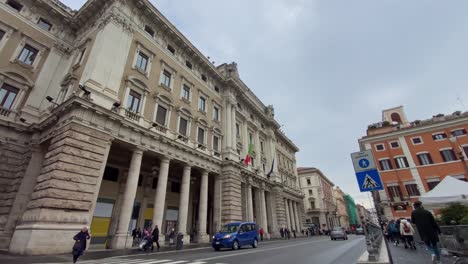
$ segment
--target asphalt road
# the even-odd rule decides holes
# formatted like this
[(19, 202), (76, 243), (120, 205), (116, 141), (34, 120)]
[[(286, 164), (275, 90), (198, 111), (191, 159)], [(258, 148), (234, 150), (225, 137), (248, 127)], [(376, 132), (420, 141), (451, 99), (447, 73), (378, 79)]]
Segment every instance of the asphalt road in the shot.
[(350, 236), (348, 241), (332, 241), (327, 237), (316, 237), (310, 238), (292, 239), (288, 241), (271, 241), (260, 243), (258, 249), (253, 249), (250, 247), (243, 248), (237, 251), (228, 250), (224, 250), (217, 252), (210, 248), (202, 248), (172, 252), (158, 252), (128, 256), (116, 257), (94, 260), (79, 261), (78, 263), (89, 264), (194, 264), (236, 264), (240, 263), (245, 264), (304, 264), (308, 263), (327, 264), (353, 264), (365, 250), (364, 236)]

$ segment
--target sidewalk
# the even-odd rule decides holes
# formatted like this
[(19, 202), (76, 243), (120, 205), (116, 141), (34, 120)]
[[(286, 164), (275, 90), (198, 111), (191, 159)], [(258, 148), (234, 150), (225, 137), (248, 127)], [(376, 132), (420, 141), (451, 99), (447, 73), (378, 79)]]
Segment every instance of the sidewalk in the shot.
[[(397, 247), (392, 243), (390, 241), (388, 245), (394, 264), (421, 264), (432, 263), (431, 259), (431, 255), (429, 251), (427, 251), (425, 245), (420, 243), (416, 244), (418, 250), (405, 249), (403, 244), (400, 243)], [(452, 264), (451, 258), (442, 256), (441, 260), (443, 264)]]
[[(22, 256), (10, 254), (5, 251), (0, 251), (0, 263), (12, 263), (19, 264), (59, 262), (63, 262), (70, 261), (72, 257), (71, 253), (69, 254), (52, 255), (44, 256)], [(91, 260), (127, 255), (133, 255), (144, 254), (152, 251), (141, 252), (136, 247), (129, 249), (116, 250), (106, 249), (102, 249), (87, 250), (84, 255), (79, 260)], [(205, 243), (203, 244), (194, 244), (184, 245), (183, 250), (187, 250), (208, 247), (212, 245)], [(155, 248), (153, 252), (161, 252), (175, 251), (175, 246), (162, 245), (159, 251)]]

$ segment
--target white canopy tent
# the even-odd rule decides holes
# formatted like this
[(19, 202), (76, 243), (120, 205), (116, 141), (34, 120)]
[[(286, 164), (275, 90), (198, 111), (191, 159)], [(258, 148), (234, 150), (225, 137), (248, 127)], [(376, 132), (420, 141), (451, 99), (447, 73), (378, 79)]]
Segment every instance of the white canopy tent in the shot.
[(446, 206), (450, 203), (454, 203), (456, 202), (468, 205), (468, 182), (462, 181), (450, 176), (447, 176), (432, 190), (421, 196), (420, 200), (425, 208), (441, 208)]

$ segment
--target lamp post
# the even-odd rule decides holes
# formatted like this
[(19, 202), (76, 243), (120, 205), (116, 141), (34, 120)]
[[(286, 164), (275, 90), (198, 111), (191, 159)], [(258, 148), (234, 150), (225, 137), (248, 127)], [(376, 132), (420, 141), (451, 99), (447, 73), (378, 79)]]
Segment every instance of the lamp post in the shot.
[(467, 161), (465, 158), (463, 149), (459, 143), (458, 142), (457, 137), (453, 136), (449, 138), (449, 139), (452, 144), (456, 144), (457, 148), (458, 146), (458, 151), (456, 151), (456, 154), (458, 154), (459, 158), (461, 161), (464, 168), (464, 176), (465, 180), (468, 180), (468, 166)]

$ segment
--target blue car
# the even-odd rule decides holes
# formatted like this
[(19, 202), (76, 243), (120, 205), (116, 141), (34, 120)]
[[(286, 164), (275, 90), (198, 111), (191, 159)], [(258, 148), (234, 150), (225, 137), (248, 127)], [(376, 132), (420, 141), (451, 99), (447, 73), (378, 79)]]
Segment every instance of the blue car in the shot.
[(213, 236), (212, 246), (216, 252), (223, 248), (231, 248), (235, 250), (248, 245), (254, 248), (258, 247), (258, 234), (257, 227), (256, 223), (252, 222), (234, 222), (225, 225), (221, 230)]

